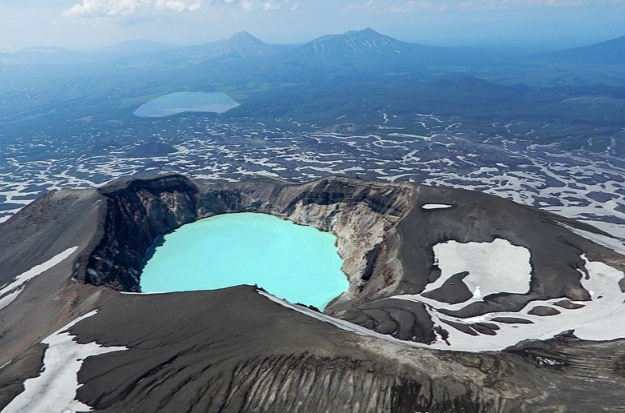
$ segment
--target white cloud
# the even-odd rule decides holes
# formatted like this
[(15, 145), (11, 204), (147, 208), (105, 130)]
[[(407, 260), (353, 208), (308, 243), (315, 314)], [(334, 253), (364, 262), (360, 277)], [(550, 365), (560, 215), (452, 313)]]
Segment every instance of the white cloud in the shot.
[(566, 7), (581, 6), (587, 4), (607, 3), (609, 1), (595, 0), (475, 0), (473, 1), (464, 1), (458, 4), (457, 8), (465, 10), (478, 9), (500, 9), (507, 8), (530, 7)]
[(137, 14), (153, 12), (175, 12), (179, 13), (196, 11), (206, 4), (235, 4), (247, 11), (263, 10), (268, 11), (282, 9), (295, 10), (298, 5), (296, 0), (81, 0), (83, 1), (65, 10), (63, 14), (68, 17), (100, 17), (129, 16)]
[(501, 9), (506, 9), (528, 7), (572, 7), (588, 5), (624, 3), (625, 0), (449, 0), (446, 2), (423, 0), (397, 1), (375, 0), (367, 0), (369, 1), (349, 4), (345, 9), (350, 10), (360, 10), (377, 13), (409, 13), (423, 11), (470, 10)]
[[(298, 8), (298, 3), (293, 0), (271, 0), (267, 1), (243, 0), (238, 0), (244, 10), (250, 11), (261, 10), (268, 11), (281, 9), (285, 8), (290, 10), (294, 10)], [(229, 3), (234, 1), (225, 1)]]
[(422, 0), (413, 0), (393, 3), (389, 2), (370, 0), (362, 4), (350, 4), (345, 8), (349, 10), (362, 10), (379, 13), (390, 13), (395, 14), (408, 13), (422, 11), (444, 11), (448, 9), (449, 5), (445, 3)]

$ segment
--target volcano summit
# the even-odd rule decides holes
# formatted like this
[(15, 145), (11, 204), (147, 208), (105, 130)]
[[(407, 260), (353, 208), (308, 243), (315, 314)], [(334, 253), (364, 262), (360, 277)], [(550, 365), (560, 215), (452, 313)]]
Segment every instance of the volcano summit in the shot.
[[(265, 179), (223, 184), (191, 179), (178, 174), (145, 179), (121, 180), (98, 189), (66, 190), (49, 193), (0, 226), (0, 408), (5, 412), (95, 411), (100, 412), (415, 412), (565, 412), (622, 411), (625, 356), (625, 257), (607, 246), (615, 240), (591, 226), (496, 197), (468, 191), (406, 184), (386, 184), (332, 177), (304, 184)], [(235, 212), (252, 212), (270, 215), (335, 234), (349, 288), (320, 313), (248, 285), (217, 290), (149, 295), (141, 293), (141, 275), (151, 248), (163, 235), (204, 218)]]

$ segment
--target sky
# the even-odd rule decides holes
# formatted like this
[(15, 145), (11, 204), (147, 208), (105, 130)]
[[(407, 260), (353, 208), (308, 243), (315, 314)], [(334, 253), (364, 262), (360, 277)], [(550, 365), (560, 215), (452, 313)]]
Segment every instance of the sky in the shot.
[(268, 42), (289, 44), (302, 43), (324, 34), (334, 34), (371, 27), (380, 32), (408, 42), (449, 46), (489, 46), (504, 47), (515, 46), (544, 50), (578, 46), (625, 35), (625, 0), (325, 0), (0, 0), (0, 51), (11, 52), (34, 46), (58, 46), (77, 50), (99, 47), (130, 39), (144, 39), (179, 45), (199, 44), (226, 38), (239, 31), (245, 30)]

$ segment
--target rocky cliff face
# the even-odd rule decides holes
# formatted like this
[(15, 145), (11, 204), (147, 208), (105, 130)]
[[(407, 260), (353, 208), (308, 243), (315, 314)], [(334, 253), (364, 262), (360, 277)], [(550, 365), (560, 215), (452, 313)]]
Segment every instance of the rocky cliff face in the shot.
[(181, 176), (171, 176), (163, 178), (122, 183), (104, 189), (102, 193), (107, 199), (107, 215), (102, 240), (92, 257), (85, 275), (86, 281), (95, 285), (106, 285), (122, 291), (140, 291), (140, 275), (146, 253), (155, 240), (186, 223), (218, 214), (237, 212), (259, 212), (271, 214), (300, 224), (314, 227), (337, 235), (339, 253), (344, 260), (343, 270), (350, 280), (350, 289), (339, 301), (352, 300), (364, 291), (367, 283), (374, 279), (375, 283), (367, 292), (378, 292), (399, 280), (401, 271), (397, 256), (397, 234), (394, 230), (396, 224), (410, 209), (415, 189), (410, 186), (363, 183), (340, 178), (332, 178), (303, 185), (286, 184), (271, 180), (256, 180), (239, 184), (197, 184)]
[(179, 176), (172, 176), (161, 179), (127, 182), (104, 188), (101, 192), (106, 203), (105, 215), (102, 219), (102, 227), (98, 234), (99, 243), (91, 255), (87, 267), (78, 277), (94, 285), (105, 285), (121, 291), (140, 291), (140, 272), (144, 264), (144, 258), (150, 246), (161, 236), (187, 223), (194, 222), (198, 218), (197, 206), (199, 189), (191, 181)]

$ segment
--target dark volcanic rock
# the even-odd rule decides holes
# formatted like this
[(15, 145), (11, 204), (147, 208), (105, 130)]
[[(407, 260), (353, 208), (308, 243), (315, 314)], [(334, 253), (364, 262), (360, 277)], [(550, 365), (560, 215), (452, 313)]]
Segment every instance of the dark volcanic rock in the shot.
[(342, 317), (344, 319), (382, 334), (390, 335), (401, 340), (428, 343), (435, 341), (436, 337), (433, 331), (433, 324), (423, 304), (419, 303), (400, 300), (386, 299), (381, 299), (358, 307), (347, 311)]
[(532, 315), (545, 316), (553, 316), (557, 315), (561, 313), (560, 311), (552, 307), (542, 306), (536, 306), (529, 311), (528, 314)]
[(496, 317), (491, 320), (493, 321), (498, 322), (506, 324), (533, 324), (533, 321), (525, 319), (513, 317)]
[(564, 300), (554, 303), (555, 306), (558, 306), (567, 309), (580, 309), (585, 307), (584, 305), (571, 302), (570, 300)]
[(158, 237), (198, 218), (197, 201), (199, 190), (191, 181), (181, 176), (169, 176), (161, 179), (136, 181), (125, 184), (121, 182), (101, 190), (107, 202), (107, 215), (102, 233), (103, 238), (91, 257), (85, 276), (86, 281), (94, 285), (107, 285), (117, 289), (128, 291), (139, 291), (139, 275), (144, 263), (143, 258), (150, 247)]
[(468, 288), (462, 281), (470, 273), (466, 272), (461, 272), (463, 273), (456, 274), (449, 278), (443, 285), (443, 286), (437, 289), (423, 294), (424, 297), (431, 298), (441, 302), (453, 304), (465, 302), (473, 297), (473, 293)]
[[(102, 412), (134, 411), (138, 412), (171, 411), (242, 412), (278, 412), (282, 411), (409, 412), (425, 409), (430, 403), (424, 386), (413, 379), (414, 369), (405, 365), (398, 371), (392, 363), (383, 363), (374, 353), (358, 347), (358, 337), (278, 305), (257, 294), (250, 286), (232, 289), (210, 292), (139, 297), (110, 295), (115, 305), (106, 306), (96, 317), (89, 319), (72, 329), (84, 343), (96, 340), (109, 344), (129, 346), (131, 350), (88, 360), (79, 378), (84, 384), (79, 391), (80, 398)], [(165, 307), (173, 310), (152, 318), (153, 307)], [(125, 380), (111, 380), (122, 372)], [(238, 302), (245, 302), (244, 306), (234, 306)], [(166, 340), (174, 335), (177, 340)]]
[[(550, 387), (549, 395), (543, 400), (536, 404), (533, 411), (548, 411), (555, 406), (566, 406), (565, 412), (574, 412), (619, 411), (615, 404), (616, 400), (625, 401), (621, 385), (622, 376), (618, 373), (618, 367), (625, 354), (625, 341), (606, 343), (582, 342), (569, 335), (564, 335), (545, 342), (525, 342), (508, 351), (517, 354), (535, 364), (542, 373), (549, 377)], [(593, 380), (594, 396), (584, 391), (590, 380)]]
[(481, 334), (488, 335), (497, 335), (496, 331), (500, 329), (496, 324), (484, 323), (474, 323), (476, 324), (471, 324), (470, 327)]
[(466, 324), (447, 320), (442, 320), (443, 322), (444, 323), (468, 335), (474, 336), (478, 336), (479, 334), (477, 331), (470, 326)]
[(23, 391), (23, 384), (25, 380), (39, 376), (41, 370), (43, 366), (43, 356), (47, 346), (42, 344), (31, 347), (13, 360), (7, 365), (0, 369), (0, 411), (6, 407), (11, 400)]

